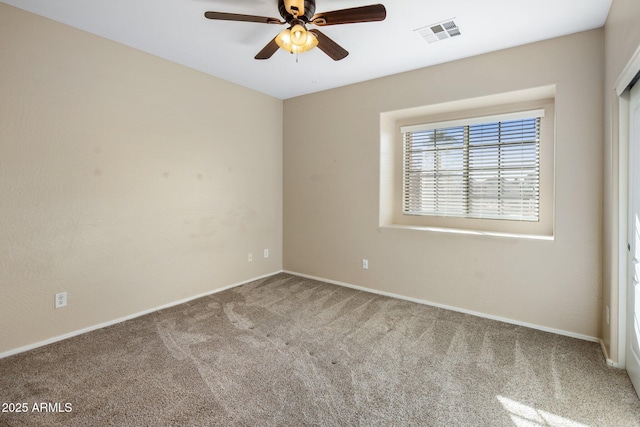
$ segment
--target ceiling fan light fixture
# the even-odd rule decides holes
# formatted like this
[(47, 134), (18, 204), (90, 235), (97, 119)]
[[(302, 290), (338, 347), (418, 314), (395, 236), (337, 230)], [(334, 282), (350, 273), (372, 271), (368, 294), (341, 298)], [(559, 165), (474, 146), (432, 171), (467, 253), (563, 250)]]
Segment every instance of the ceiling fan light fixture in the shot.
[(291, 28), (290, 33), (291, 43), (296, 46), (300, 47), (305, 45), (307, 41), (307, 35), (308, 33), (304, 27), (300, 24), (296, 24)]
[(294, 25), (292, 28), (283, 30), (275, 39), (276, 42), (279, 47), (291, 53), (302, 53), (312, 49), (318, 45), (318, 41), (314, 34), (308, 31), (301, 25)]

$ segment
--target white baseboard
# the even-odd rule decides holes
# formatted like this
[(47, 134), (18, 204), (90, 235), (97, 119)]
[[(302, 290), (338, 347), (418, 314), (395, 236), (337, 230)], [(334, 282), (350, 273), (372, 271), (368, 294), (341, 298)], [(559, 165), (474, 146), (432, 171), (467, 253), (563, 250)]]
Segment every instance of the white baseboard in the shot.
[(60, 341), (89, 332), (107, 327), (157, 311), (175, 306), (200, 298), (224, 291), (241, 285), (275, 275), (282, 272), (282, 270), (270, 273), (226, 286), (207, 292), (163, 305), (109, 321), (71, 332), (21, 347), (0, 353), (0, 359), (24, 352)]
[[(364, 287), (315, 276), (285, 270), (282, 272), (306, 278), (325, 282), (362, 291), (381, 295), (444, 309), (498, 321), (515, 325), (534, 329), (583, 340), (598, 343), (602, 343), (600, 338), (590, 336), (534, 324), (523, 322), (517, 320), (500, 317), (437, 303), (397, 294)], [(615, 363), (607, 359), (607, 364), (615, 367)]]
[(282, 272), (293, 275), (362, 291), (417, 303), (489, 319), (557, 334), (600, 344), (608, 366), (619, 368), (618, 364), (609, 359), (604, 343), (600, 338), (593, 337), (557, 329), (486, 314), (428, 301), (393, 293), (382, 291), (320, 277), (284, 270), (277, 271), (226, 286), (207, 292), (136, 313), (58, 336), (0, 353), (0, 359), (21, 353), (86, 333), (103, 328), (148, 314), (157, 311), (168, 308), (220, 292), (258, 280), (269, 277)]
[(601, 338), (599, 341), (605, 360), (607, 365), (614, 368), (622, 369), (622, 368), (619, 363), (615, 362), (609, 358), (609, 356), (604, 342)]

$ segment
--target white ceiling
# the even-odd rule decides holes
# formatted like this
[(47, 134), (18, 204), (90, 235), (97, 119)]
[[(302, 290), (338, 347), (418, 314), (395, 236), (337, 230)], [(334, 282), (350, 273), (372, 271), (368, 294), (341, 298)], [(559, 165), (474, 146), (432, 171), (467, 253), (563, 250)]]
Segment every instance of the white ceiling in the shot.
[[(300, 55), (297, 64), (295, 56), (279, 49), (270, 60), (259, 61), (252, 58), (284, 27), (246, 22), (213, 21), (203, 18), (204, 11), (232, 12), (280, 18), (275, 0), (0, 0), (6, 3), (121, 43), (261, 92), (283, 99), (411, 70), (515, 46), (600, 27), (604, 25), (612, 0), (316, 0), (316, 13), (382, 2), (387, 7), (386, 21), (322, 27), (322, 31), (349, 51), (350, 55), (342, 61), (335, 62), (318, 49)], [(429, 45), (413, 30), (454, 17), (463, 35)]]

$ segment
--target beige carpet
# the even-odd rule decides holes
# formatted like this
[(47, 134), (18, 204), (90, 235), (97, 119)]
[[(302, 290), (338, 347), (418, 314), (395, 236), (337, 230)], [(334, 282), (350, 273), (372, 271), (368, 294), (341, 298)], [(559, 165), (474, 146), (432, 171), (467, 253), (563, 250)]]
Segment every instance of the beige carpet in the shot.
[[(624, 371), (607, 367), (597, 344), (349, 289), (284, 274), (278, 275), (19, 355), (0, 360), (0, 403), (27, 403), (27, 413), (0, 413), (0, 425), (7, 426), (182, 426), (187, 425), (262, 426), (640, 426), (640, 403)], [(44, 401), (46, 412), (33, 411)]]

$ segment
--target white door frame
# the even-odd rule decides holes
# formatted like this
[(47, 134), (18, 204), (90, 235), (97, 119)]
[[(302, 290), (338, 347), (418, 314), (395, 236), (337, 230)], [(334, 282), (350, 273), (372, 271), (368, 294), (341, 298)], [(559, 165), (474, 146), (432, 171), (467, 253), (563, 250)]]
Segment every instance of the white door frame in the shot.
[(630, 150), (629, 127), (629, 93), (626, 92), (618, 96), (619, 114), (618, 126), (619, 132), (619, 140), (618, 149), (619, 159), (618, 163), (619, 189), (618, 234), (618, 328), (618, 358), (616, 368), (626, 369), (626, 337), (628, 270), (628, 222), (629, 196), (629, 154)]
[(629, 179), (629, 149), (630, 145), (629, 120), (630, 108), (628, 87), (640, 71), (640, 46), (636, 51), (619, 77), (616, 84), (615, 91), (618, 98), (618, 197), (619, 204), (618, 209), (618, 333), (618, 361), (615, 366), (624, 369), (626, 365), (626, 331), (627, 307), (628, 271), (627, 259), (628, 255), (628, 239)]

